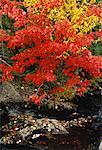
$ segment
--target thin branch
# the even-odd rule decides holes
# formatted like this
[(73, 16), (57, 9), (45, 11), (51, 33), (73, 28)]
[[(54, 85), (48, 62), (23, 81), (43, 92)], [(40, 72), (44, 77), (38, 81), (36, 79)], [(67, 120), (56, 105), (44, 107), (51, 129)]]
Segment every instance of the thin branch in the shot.
[(12, 66), (6, 62), (6, 61), (1, 58), (0, 57), (0, 61), (8, 66)]
[(37, 96), (38, 94), (40, 89), (43, 85), (42, 83), (38, 88), (36, 94)]
[[(2, 39), (1, 46), (2, 44), (2, 53), (4, 57), (5, 55), (4, 48), (4, 44)], [(0, 19), (0, 25), (1, 29), (3, 29), (2, 22), (2, 16)]]
[(9, 59), (7, 56), (0, 55), (0, 59), (1, 58)]

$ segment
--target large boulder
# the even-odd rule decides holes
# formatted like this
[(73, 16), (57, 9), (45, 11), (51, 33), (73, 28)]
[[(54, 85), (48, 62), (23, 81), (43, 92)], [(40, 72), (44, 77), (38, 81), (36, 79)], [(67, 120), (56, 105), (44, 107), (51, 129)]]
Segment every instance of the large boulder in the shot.
[(2, 82), (4, 83), (0, 84), (0, 102), (5, 102), (3, 103), (12, 102), (21, 102), (22, 100), (22, 98), (18, 91), (17, 91), (13, 85), (9, 82)]

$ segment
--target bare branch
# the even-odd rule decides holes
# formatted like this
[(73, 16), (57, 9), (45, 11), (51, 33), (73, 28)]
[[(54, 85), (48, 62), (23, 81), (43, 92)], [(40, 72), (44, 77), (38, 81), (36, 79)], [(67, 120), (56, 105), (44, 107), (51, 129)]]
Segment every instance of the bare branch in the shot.
[[(1, 46), (2, 44), (2, 53), (4, 57), (5, 55), (4, 48), (4, 44), (2, 39)], [(2, 16), (0, 19), (0, 25), (1, 29), (3, 29), (2, 22)]]
[(12, 66), (6, 62), (6, 61), (1, 58), (0, 57), (0, 61), (8, 66)]

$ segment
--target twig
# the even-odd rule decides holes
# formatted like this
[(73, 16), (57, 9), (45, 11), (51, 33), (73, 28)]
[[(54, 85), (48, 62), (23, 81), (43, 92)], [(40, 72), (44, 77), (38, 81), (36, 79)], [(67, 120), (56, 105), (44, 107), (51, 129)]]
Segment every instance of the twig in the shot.
[(0, 61), (8, 66), (12, 66), (6, 62), (6, 61), (1, 58), (0, 57)]
[[(3, 39), (1, 43), (2, 47), (2, 53), (4, 57), (5, 55), (3, 42)], [(1, 29), (3, 29), (2, 22), (2, 16), (0, 19), (0, 25)]]
[(1, 58), (9, 59), (7, 56), (0, 55), (0, 59)]
[(40, 89), (43, 85), (42, 83), (38, 88), (36, 94), (37, 96), (38, 94)]

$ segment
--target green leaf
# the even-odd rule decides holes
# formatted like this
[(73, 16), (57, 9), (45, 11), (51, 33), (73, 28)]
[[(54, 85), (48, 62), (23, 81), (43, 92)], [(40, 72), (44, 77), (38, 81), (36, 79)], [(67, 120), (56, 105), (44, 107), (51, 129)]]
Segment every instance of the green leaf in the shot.
[(102, 42), (100, 41), (99, 41), (95, 43), (92, 43), (90, 50), (92, 53), (92, 54), (97, 56), (101, 55), (102, 57)]
[(2, 29), (6, 30), (8, 32), (10, 30), (14, 31), (14, 25), (13, 27), (14, 20), (12, 20), (6, 15), (2, 15), (2, 17), (0, 17), (0, 22), (2, 25)]

